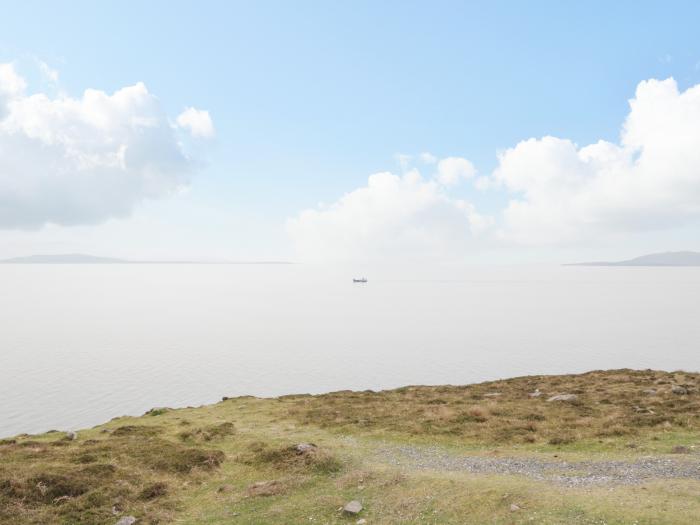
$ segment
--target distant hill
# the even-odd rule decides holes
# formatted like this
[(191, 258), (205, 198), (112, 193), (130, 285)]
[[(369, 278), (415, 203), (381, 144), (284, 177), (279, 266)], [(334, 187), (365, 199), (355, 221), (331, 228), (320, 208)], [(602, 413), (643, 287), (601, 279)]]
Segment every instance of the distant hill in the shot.
[(130, 261), (114, 258), (101, 257), (82, 254), (40, 254), (34, 255), (0, 260), (0, 263), (17, 264), (103, 264), (126, 263)]
[(589, 262), (569, 264), (571, 266), (676, 266), (680, 267), (685, 266), (700, 266), (700, 253), (691, 251), (680, 251), (676, 252), (668, 252), (645, 255), (627, 260), (615, 262)]
[(0, 260), (0, 264), (243, 264), (266, 265), (275, 265), (294, 264), (286, 261), (244, 261), (240, 262), (232, 261), (220, 261), (216, 262), (180, 260), (148, 261), (129, 260), (80, 254), (40, 254), (35, 255), (5, 259)]

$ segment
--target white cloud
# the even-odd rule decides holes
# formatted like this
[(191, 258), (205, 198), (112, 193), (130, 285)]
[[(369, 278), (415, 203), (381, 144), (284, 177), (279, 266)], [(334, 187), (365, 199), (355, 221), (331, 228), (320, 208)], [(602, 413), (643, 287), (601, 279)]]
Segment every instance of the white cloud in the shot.
[(177, 122), (178, 126), (189, 131), (193, 137), (200, 138), (213, 138), (215, 134), (215, 131), (213, 123), (208, 111), (196, 109), (192, 107), (189, 107), (182, 112), (177, 118)]
[[(602, 140), (582, 147), (567, 139), (548, 136), (525, 140), (499, 154), (499, 165), (490, 176), (477, 177), (473, 165), (466, 159), (451, 157), (438, 161), (433, 180), (425, 181), (413, 169), (401, 177), (386, 173), (373, 175), (366, 186), (347, 194), (331, 206), (305, 211), (288, 223), (288, 230), (303, 259), (335, 259), (427, 253), (434, 256), (467, 252), (474, 247), (475, 238), (486, 245), (498, 241), (504, 246), (543, 244), (563, 246), (581, 242), (611, 242), (616, 239), (655, 235), (673, 228), (678, 231), (700, 223), (700, 84), (681, 92), (673, 79), (652, 80), (639, 83), (617, 143)], [(494, 212), (495, 220), (478, 214), (473, 206), (452, 196), (453, 186), (468, 178), (475, 189), (489, 193), (490, 208), (502, 198), (504, 204)], [(402, 156), (404, 170), (410, 168), (410, 157)]]
[(52, 68), (46, 63), (40, 60), (37, 61), (42, 75), (45, 79), (52, 83), (57, 83), (59, 79), (59, 75), (58, 71)]
[(416, 169), (400, 176), (387, 172), (370, 175), (367, 185), (347, 194), (331, 205), (302, 211), (298, 216), (287, 221), (287, 231), (294, 243), (299, 259), (306, 261), (354, 260), (371, 260), (400, 257), (415, 258), (442, 258), (467, 253), (474, 237), (488, 227), (489, 219), (478, 214), (469, 203), (449, 196), (442, 185), (435, 181), (423, 179)]
[(474, 177), (477, 171), (469, 160), (457, 157), (449, 157), (439, 161), (437, 168), (437, 180), (444, 185), (451, 186), (457, 184), (463, 179), (468, 179)]
[(420, 160), (425, 164), (432, 164), (436, 163), (438, 159), (435, 156), (428, 152), (425, 152), (420, 154)]
[(500, 162), (493, 179), (515, 195), (504, 211), (501, 233), (503, 238), (525, 243), (560, 243), (600, 237), (610, 233), (635, 231), (640, 232), (672, 226), (700, 218), (700, 84), (680, 93), (674, 79), (641, 81), (630, 104), (630, 112), (624, 124), (619, 144), (602, 141), (580, 148), (570, 140), (551, 137), (523, 141), (500, 155)]
[(9, 63), (0, 63), (0, 119), (6, 115), (8, 109), (7, 106), (11, 100), (23, 94), (26, 87), (26, 83), (24, 79), (18, 75), (14, 68), (13, 64)]
[(159, 197), (177, 190), (187, 183), (193, 170), (191, 162), (183, 151), (176, 133), (156, 98), (141, 83), (121, 89), (111, 94), (88, 88), (80, 98), (62, 96), (51, 98), (44, 93), (26, 94), (26, 82), (16, 73), (12, 65), (4, 64), (0, 66), (0, 228), (36, 228), (48, 223), (65, 225), (98, 223), (111, 217), (126, 216), (142, 199)]

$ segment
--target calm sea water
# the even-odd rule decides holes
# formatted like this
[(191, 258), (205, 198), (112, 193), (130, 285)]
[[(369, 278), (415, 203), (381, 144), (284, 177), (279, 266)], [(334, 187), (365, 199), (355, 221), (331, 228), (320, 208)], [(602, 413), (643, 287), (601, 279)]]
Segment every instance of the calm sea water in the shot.
[[(222, 397), (249, 394), (261, 396), (346, 389), (383, 389), (409, 384), (458, 384), (526, 374), (560, 373), (619, 367), (700, 370), (700, 268), (489, 267), (401, 267), (351, 268), (293, 265), (1, 265), (0, 276), (0, 436), (90, 426), (123, 414), (140, 414), (154, 406), (184, 406), (215, 402)], [(352, 276), (367, 275), (368, 284), (352, 284)]]

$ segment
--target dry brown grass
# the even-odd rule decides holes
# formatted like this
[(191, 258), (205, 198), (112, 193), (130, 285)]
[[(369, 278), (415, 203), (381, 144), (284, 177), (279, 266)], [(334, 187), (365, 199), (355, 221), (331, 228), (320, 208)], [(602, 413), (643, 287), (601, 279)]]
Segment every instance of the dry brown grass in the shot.
[[(298, 396), (285, 398), (281, 401), (291, 405), (290, 415), (303, 424), (343, 430), (374, 432), (378, 431), (414, 435), (450, 435), (485, 444), (541, 443), (564, 444), (586, 439), (639, 435), (670, 428), (693, 430), (700, 426), (700, 378), (698, 374), (624, 370), (596, 371), (578, 375), (544, 376), (530, 376), (463, 386), (411, 386), (388, 391), (340, 392), (314, 396)], [(577, 394), (577, 400), (566, 402), (558, 401), (548, 402), (547, 398), (559, 394)], [(678, 394), (671, 390), (680, 385), (688, 393)], [(537, 389), (543, 394), (538, 397), (529, 397)], [(653, 388), (657, 393), (644, 393)]]
[(144, 523), (167, 522), (173, 507), (168, 499), (171, 486), (182, 487), (192, 474), (209, 472), (217, 468), (225, 458), (221, 451), (191, 447), (154, 436), (156, 427), (140, 426), (122, 426), (103, 439), (68, 442), (58, 437), (56, 441), (14, 440), (0, 446), (0, 523), (17, 523), (114, 524), (121, 509), (129, 509), (149, 518)]
[(298, 445), (287, 445), (279, 447), (272, 447), (262, 442), (255, 442), (250, 445), (250, 452), (239, 456), (238, 461), (245, 464), (255, 466), (270, 466), (276, 469), (286, 471), (308, 472), (324, 474), (334, 473), (341, 470), (342, 464), (333, 454), (313, 446), (304, 450), (299, 450)]

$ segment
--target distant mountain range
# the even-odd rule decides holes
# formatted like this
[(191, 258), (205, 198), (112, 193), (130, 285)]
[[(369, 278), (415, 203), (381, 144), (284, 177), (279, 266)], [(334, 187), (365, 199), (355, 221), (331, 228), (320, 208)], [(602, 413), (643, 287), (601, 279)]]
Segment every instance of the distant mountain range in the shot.
[(615, 262), (589, 262), (569, 264), (569, 266), (675, 266), (679, 267), (686, 266), (700, 266), (700, 253), (691, 251), (680, 251), (676, 252), (669, 252), (649, 254), (627, 260)]
[(178, 260), (147, 261), (129, 260), (81, 254), (40, 254), (28, 256), (11, 258), (0, 260), (0, 264), (293, 264), (285, 261), (259, 261), (237, 262), (230, 261), (214, 262)]
[(20, 264), (104, 264), (127, 263), (130, 261), (114, 258), (101, 257), (82, 254), (40, 254), (38, 255), (33, 255), (0, 260), (1, 263)]

